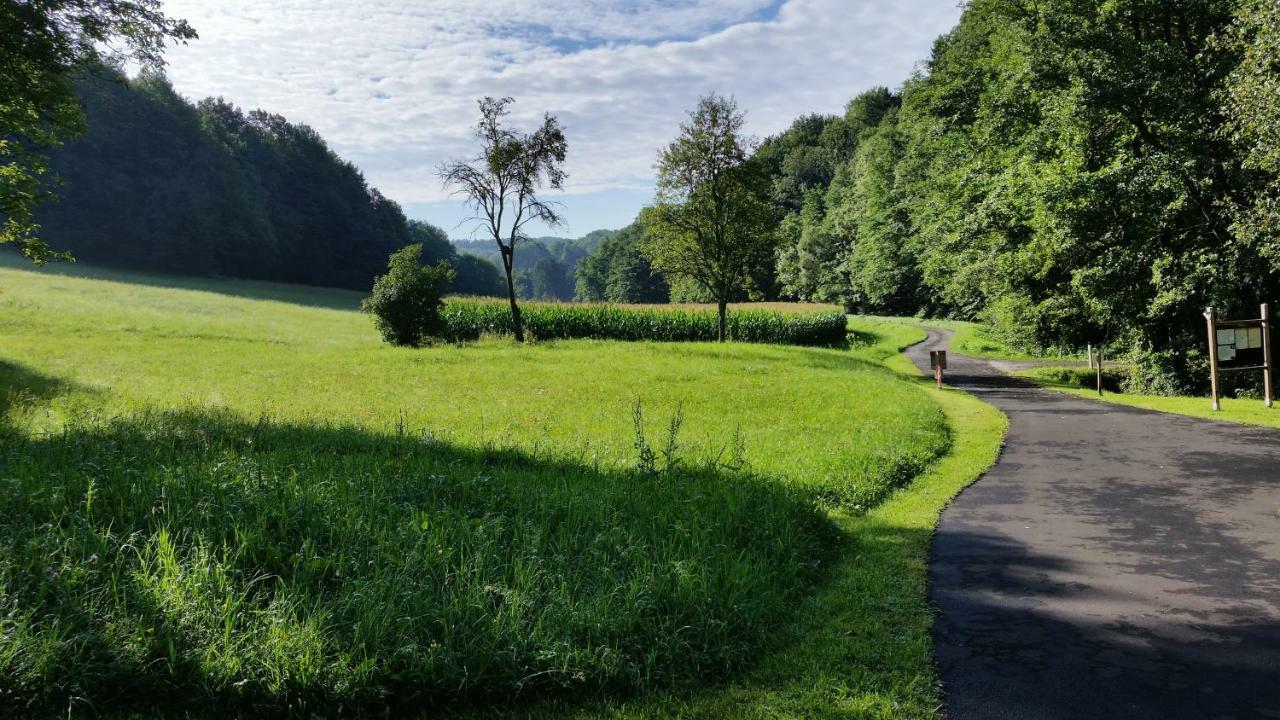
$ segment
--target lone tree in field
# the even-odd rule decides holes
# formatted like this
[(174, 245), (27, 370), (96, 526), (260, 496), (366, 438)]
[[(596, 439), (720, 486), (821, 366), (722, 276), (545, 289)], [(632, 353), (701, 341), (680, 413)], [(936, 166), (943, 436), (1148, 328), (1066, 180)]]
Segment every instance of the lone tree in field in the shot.
[(542, 187), (561, 189), (566, 175), (562, 168), (567, 149), (567, 143), (557, 118), (545, 114), (541, 127), (531, 133), (521, 133), (503, 124), (514, 99), (485, 97), (478, 102), (482, 117), (474, 131), (482, 146), (482, 152), (474, 159), (441, 165), (439, 173), (446, 186), (463, 196), (474, 214), (471, 219), (495, 241), (500, 251), (513, 321), (515, 340), (524, 342), (523, 324), (517, 300), (513, 271), (515, 252), (520, 241), (526, 238), (524, 227), (535, 219), (553, 227), (562, 224), (562, 219), (552, 206), (536, 197)]
[(726, 312), (728, 302), (750, 286), (752, 269), (773, 253), (772, 210), (768, 198), (769, 180), (758, 164), (749, 158), (755, 142), (742, 136), (743, 117), (734, 100), (713, 94), (702, 98), (677, 137), (660, 155), (655, 203), (642, 211), (641, 219), (647, 228), (647, 240), (639, 247), (661, 273), (689, 278), (717, 299), (719, 315), (718, 337), (722, 343), (727, 339)]
[(38, 203), (52, 196), (42, 179), (48, 172), (47, 159), (42, 152), (84, 131), (84, 116), (74, 92), (74, 74), (103, 63), (132, 61), (149, 70), (164, 67), (163, 52), (168, 41), (184, 42), (197, 36), (186, 21), (166, 17), (161, 11), (160, 0), (42, 0), (38, 2), (0, 1), (0, 244), (11, 244), (38, 265), (49, 259), (70, 259), (69, 255), (52, 251), (38, 236), (33, 214)]

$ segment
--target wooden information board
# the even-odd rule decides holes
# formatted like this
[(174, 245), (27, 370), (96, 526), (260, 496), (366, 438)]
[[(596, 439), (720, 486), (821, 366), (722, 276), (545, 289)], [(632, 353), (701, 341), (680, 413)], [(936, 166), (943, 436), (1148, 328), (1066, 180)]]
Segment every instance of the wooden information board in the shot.
[(1204, 313), (1208, 324), (1212, 396), (1214, 411), (1220, 410), (1219, 387), (1219, 376), (1220, 372), (1262, 370), (1264, 375), (1264, 399), (1267, 407), (1272, 407), (1273, 401), (1271, 363), (1269, 305), (1264, 303), (1261, 307), (1261, 317), (1253, 319), (1218, 321), (1214, 308), (1210, 307)]

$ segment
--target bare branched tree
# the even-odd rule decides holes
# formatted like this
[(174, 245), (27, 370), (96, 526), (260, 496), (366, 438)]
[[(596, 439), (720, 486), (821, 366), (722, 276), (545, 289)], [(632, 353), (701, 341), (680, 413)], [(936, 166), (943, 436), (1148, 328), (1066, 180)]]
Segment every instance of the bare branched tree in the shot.
[(558, 120), (549, 114), (544, 115), (542, 126), (530, 133), (521, 133), (504, 124), (514, 99), (485, 97), (478, 102), (481, 117), (474, 134), (483, 147), (481, 153), (472, 159), (444, 164), (439, 169), (439, 174), (446, 187), (453, 188), (456, 194), (464, 197), (473, 214), (469, 220), (476, 226), (475, 231), (489, 235), (499, 247), (508, 290), (516, 341), (524, 342), (524, 328), (517, 300), (513, 275), (514, 258), (518, 243), (527, 238), (525, 226), (536, 220), (554, 228), (564, 223), (554, 204), (539, 199), (538, 193), (542, 188), (561, 189), (566, 176), (562, 166), (566, 156), (567, 144)]

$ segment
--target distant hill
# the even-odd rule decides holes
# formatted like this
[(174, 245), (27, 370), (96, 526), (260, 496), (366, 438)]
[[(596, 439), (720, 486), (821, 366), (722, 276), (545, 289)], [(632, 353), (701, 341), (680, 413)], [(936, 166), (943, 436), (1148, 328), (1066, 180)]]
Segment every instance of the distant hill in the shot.
[[(617, 234), (618, 230), (599, 229), (578, 238), (541, 237), (531, 238), (518, 246), (515, 261), (515, 271), (530, 270), (541, 260), (551, 258), (563, 264), (570, 270), (574, 269), (579, 262), (609, 238)], [(459, 252), (478, 256), (487, 259), (501, 268), (501, 259), (496, 245), (491, 239), (453, 239), (452, 243)]]
[[(579, 263), (608, 239), (620, 231), (600, 229), (574, 239), (550, 237), (532, 238), (518, 245), (514, 265), (519, 295), (528, 299), (557, 300), (573, 300), (576, 280), (575, 272)], [(495, 243), (488, 239), (452, 240), (457, 252), (482, 258), (501, 268), (501, 256)]]

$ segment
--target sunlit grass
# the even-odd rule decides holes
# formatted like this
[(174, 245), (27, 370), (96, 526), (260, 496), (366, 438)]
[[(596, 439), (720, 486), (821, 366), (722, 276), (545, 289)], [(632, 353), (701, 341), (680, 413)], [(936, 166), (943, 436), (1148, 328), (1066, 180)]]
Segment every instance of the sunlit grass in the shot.
[(675, 344), (574, 341), (520, 345), (500, 340), (416, 350), (389, 347), (379, 341), (369, 318), (358, 313), (145, 286), (0, 270), (0, 328), (7, 334), (0, 358), (69, 385), (58, 397), (24, 411), (24, 424), (34, 430), (50, 429), (86, 410), (109, 416), (149, 409), (217, 408), (253, 419), (265, 413), (275, 420), (350, 424), (385, 433), (404, 426), (465, 447), (557, 448), (590, 465), (625, 466), (633, 456), (632, 407), (638, 399), (656, 428), (681, 408), (685, 419), (681, 439), (686, 459), (714, 458), (741, 441), (754, 471), (812, 486), (831, 483), (837, 493), (880, 471), (886, 461), (915, 463), (912, 436), (938, 437), (941, 425), (937, 410), (856, 353), (835, 350), (706, 343)]
[[(630, 700), (608, 700), (584, 708), (559, 702), (512, 714), (532, 718), (715, 718), (723, 720), (781, 718), (875, 718), (885, 720), (936, 720), (941, 703), (930, 634), (933, 612), (927, 598), (927, 561), (935, 524), (948, 502), (996, 461), (1007, 424), (1006, 418), (994, 408), (956, 389), (926, 390), (945, 410), (954, 440), (949, 453), (871, 512), (856, 516), (836, 509), (828, 513), (847, 549), (834, 559), (823, 584), (788, 621), (777, 628), (781, 643), (748, 672), (732, 680), (694, 690), (660, 691)], [(867, 349), (884, 358), (884, 363), (912, 383), (930, 385), (904, 356), (893, 350), (925, 338), (922, 328), (895, 319), (855, 318), (850, 324), (867, 338)]]

